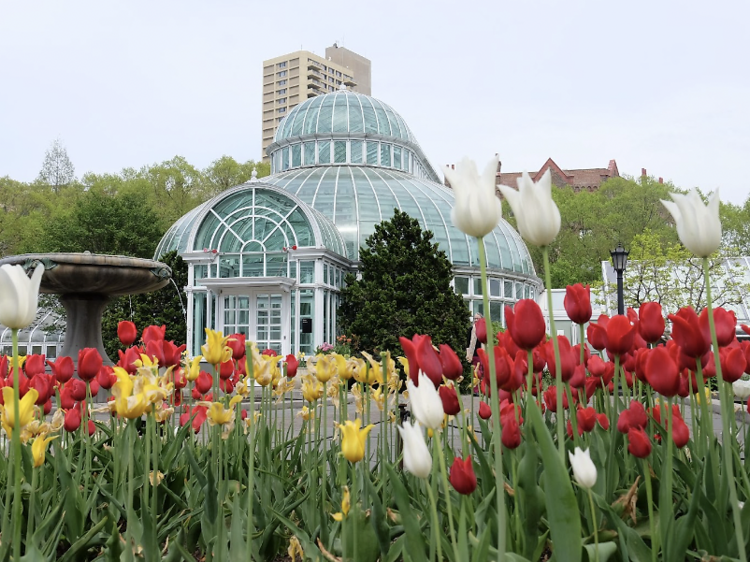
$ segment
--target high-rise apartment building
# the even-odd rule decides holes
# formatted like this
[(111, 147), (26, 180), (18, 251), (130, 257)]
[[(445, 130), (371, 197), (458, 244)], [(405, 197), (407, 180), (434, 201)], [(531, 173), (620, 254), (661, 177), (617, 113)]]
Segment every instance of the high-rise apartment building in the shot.
[(322, 57), (311, 52), (302, 50), (263, 61), (262, 152), (263, 162), (267, 161), (266, 148), (272, 141), (279, 124), (292, 108), (311, 97), (337, 90), (343, 84), (350, 90), (370, 95), (371, 91), (370, 60), (335, 44), (326, 49), (326, 57)]

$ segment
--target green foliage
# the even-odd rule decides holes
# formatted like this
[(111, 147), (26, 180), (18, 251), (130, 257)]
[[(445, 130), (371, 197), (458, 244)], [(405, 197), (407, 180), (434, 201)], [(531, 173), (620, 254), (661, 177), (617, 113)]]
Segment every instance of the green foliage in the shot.
[(178, 345), (185, 343), (187, 328), (185, 312), (183, 308), (187, 302), (184, 289), (188, 281), (187, 277), (188, 269), (186, 262), (173, 251), (161, 257), (160, 260), (171, 268), (174, 284), (170, 283), (161, 289), (151, 293), (124, 296), (113, 299), (104, 311), (102, 321), (102, 336), (105, 348), (110, 358), (116, 361), (118, 356), (117, 350), (123, 349), (116, 332), (119, 320), (129, 320), (134, 322), (140, 334), (144, 328), (150, 325), (167, 325), (166, 340), (172, 340)]
[(415, 334), (430, 334), (435, 344), (446, 343), (458, 352), (465, 350), (467, 333), (470, 328), (469, 313), (461, 297), (455, 294), (450, 285), (453, 276), (451, 262), (432, 240), (433, 233), (421, 231), (418, 221), (395, 208), (392, 219), (375, 226), (375, 233), (366, 239), (366, 246), (360, 249), (360, 280), (349, 274), (346, 279), (346, 286), (342, 291), (342, 303), (339, 309), (340, 326), (345, 333), (358, 336), (358, 351), (378, 352), (382, 350), (400, 351), (399, 336), (411, 337)]

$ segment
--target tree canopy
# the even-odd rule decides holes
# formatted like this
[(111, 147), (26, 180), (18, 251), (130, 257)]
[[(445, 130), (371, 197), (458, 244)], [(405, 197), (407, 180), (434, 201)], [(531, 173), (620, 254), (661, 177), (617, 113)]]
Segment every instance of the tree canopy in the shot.
[(359, 351), (377, 352), (389, 350), (393, 353), (400, 351), (399, 336), (411, 337), (415, 334), (429, 334), (435, 344), (446, 343), (458, 352), (466, 347), (466, 335), (470, 327), (469, 312), (461, 296), (457, 295), (450, 286), (453, 277), (452, 266), (445, 253), (439, 250), (431, 231), (423, 231), (417, 220), (394, 208), (394, 217), (375, 226), (375, 231), (366, 241), (366, 246), (360, 249), (361, 264), (358, 278), (351, 274), (347, 275), (339, 312), (340, 326), (345, 333), (357, 337)]

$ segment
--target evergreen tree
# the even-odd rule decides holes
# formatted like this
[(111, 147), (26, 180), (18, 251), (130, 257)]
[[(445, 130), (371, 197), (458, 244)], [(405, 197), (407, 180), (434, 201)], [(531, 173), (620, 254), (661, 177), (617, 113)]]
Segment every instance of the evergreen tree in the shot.
[(69, 184), (75, 180), (75, 170), (73, 165), (69, 158), (66, 149), (57, 138), (46, 152), (44, 160), (39, 175), (38, 180), (53, 187), (53, 191), (58, 191), (60, 188)]
[(429, 334), (434, 344), (447, 343), (462, 357), (470, 325), (470, 314), (461, 296), (457, 295), (450, 286), (453, 277), (452, 266), (446, 255), (433, 240), (432, 231), (422, 231), (418, 221), (396, 208), (391, 219), (375, 226), (375, 233), (366, 239), (366, 246), (360, 249), (360, 279), (351, 274), (347, 275), (339, 312), (340, 325), (346, 334), (354, 336), (359, 351), (402, 353), (398, 339), (400, 335), (410, 338), (415, 334)]

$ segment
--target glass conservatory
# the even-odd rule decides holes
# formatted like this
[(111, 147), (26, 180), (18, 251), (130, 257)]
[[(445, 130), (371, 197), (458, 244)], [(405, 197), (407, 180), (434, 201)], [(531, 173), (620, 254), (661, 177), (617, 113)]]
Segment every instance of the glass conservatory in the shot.
[[(336, 316), (344, 274), (356, 271), (359, 251), (378, 223), (391, 218), (395, 207), (417, 219), (423, 229), (432, 231), (436, 241), (454, 265), (456, 290), (467, 301), (467, 312), (483, 312), (476, 241), (453, 226), (450, 217), (454, 202), (453, 192), (442, 184), (404, 120), (389, 106), (368, 96), (343, 90), (309, 99), (293, 109), (281, 124), (268, 150), (273, 174), (227, 190), (179, 219), (165, 234), (154, 257), (176, 249), (188, 264), (188, 340), (193, 354), (198, 354), (206, 326), (226, 333), (242, 332), (261, 347), (284, 353), (313, 353), (316, 347), (338, 336)], [(504, 306), (523, 298), (536, 298), (542, 287), (521, 237), (503, 220), (486, 238), (491, 312), (495, 320), (502, 319)]]

